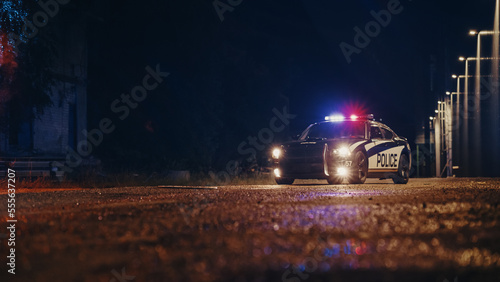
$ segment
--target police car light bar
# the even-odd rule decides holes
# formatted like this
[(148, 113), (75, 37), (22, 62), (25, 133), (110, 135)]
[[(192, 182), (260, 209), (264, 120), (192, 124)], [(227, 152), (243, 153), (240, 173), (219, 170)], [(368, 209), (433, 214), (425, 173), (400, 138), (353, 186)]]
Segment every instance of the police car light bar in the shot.
[[(353, 120), (351, 121), (360, 120), (374, 120), (374, 116), (375, 115), (371, 114), (360, 116), (352, 114), (347, 120)], [(326, 116), (325, 119), (326, 121), (337, 122), (341, 122), (346, 120), (346, 118), (342, 115), (329, 115), (331, 116)]]
[(326, 116), (325, 119), (326, 121), (330, 121), (337, 122), (344, 121), (345, 119), (345, 117), (341, 115), (333, 115), (329, 116)]

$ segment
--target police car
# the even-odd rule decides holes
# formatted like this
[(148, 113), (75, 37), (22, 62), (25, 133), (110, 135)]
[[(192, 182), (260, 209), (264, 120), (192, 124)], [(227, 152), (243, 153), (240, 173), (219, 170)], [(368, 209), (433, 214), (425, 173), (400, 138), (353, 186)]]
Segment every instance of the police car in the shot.
[(277, 184), (293, 184), (295, 179), (326, 179), (329, 184), (339, 184), (346, 181), (352, 184), (363, 184), (367, 178), (392, 179), (395, 184), (404, 184), (408, 182), (411, 165), (411, 152), (410, 147), (406, 139), (398, 135), (386, 125), (373, 119), (373, 115), (363, 116), (352, 115), (348, 118), (339, 115), (325, 117), (326, 121), (313, 124), (306, 128), (297, 140), (291, 141), (273, 149), (272, 154), (274, 165), (274, 176)]

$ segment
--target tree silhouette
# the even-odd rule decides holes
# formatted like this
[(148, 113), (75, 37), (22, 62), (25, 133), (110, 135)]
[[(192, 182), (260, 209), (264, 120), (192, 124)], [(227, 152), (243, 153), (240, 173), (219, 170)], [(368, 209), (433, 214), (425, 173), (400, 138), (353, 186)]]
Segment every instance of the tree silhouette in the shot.
[(10, 133), (14, 134), (18, 133), (21, 125), (26, 122), (30, 122), (40, 114), (46, 106), (51, 104), (51, 99), (48, 93), (55, 80), (53, 73), (50, 68), (55, 55), (54, 38), (48, 27), (40, 31), (36, 36), (25, 43), (16, 45), (15, 39), (23, 36), (23, 28), (31, 4), (26, 4), (21, 1), (5, 0), (0, 3), (0, 120), (0, 129), (3, 133), (8, 128)]

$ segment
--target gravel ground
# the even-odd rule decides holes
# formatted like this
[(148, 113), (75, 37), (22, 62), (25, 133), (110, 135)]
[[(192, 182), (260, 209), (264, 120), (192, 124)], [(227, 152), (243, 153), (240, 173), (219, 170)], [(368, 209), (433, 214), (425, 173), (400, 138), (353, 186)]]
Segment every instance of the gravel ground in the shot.
[[(18, 190), (16, 197), (17, 226), (16, 233), (16, 276), (7, 273), (6, 262), (8, 232), (5, 226), (0, 230), (1, 281), (259, 281), (500, 281), (500, 179), (411, 179), (409, 185), (395, 185), (390, 181), (375, 180), (363, 185), (342, 185), (330, 186), (318, 181), (304, 182), (289, 186), (222, 186), (217, 189), (189, 189), (178, 187), (131, 187), (98, 189)], [(6, 190), (1, 190), (0, 201), (5, 225), (7, 199)]]

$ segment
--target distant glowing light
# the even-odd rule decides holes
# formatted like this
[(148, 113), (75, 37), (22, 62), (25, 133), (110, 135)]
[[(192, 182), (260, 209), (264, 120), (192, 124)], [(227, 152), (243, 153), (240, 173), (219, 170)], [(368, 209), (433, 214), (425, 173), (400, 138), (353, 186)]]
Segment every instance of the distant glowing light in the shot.
[(467, 59), (465, 57), (461, 56), (459, 57), (459, 61), (464, 61)]
[(434, 117), (431, 116), (431, 117), (428, 118), (432, 121), (433, 119), (434, 121)]
[(339, 167), (341, 168), (337, 168), (337, 174), (340, 176), (346, 176), (348, 175), (348, 171), (347, 168), (343, 167)]
[(456, 79), (458, 76), (454, 74), (452, 76), (453, 79)]
[(358, 116), (356, 115), (351, 115), (350, 118), (352, 120), (357, 120), (358, 118)]
[(452, 92), (448, 91), (447, 90), (446, 95), (451, 95), (451, 93)]
[(469, 35), (476, 35), (477, 33), (477, 31), (475, 30), (470, 30), (469, 33)]
[(280, 169), (276, 168), (275, 167), (274, 172), (275, 177), (280, 178), (281, 177), (281, 173)]
[(275, 159), (279, 159), (281, 157), (282, 151), (280, 148), (275, 148), (272, 153), (272, 157)]
[(435, 113), (439, 113), (439, 111), (437, 110), (435, 110)]

